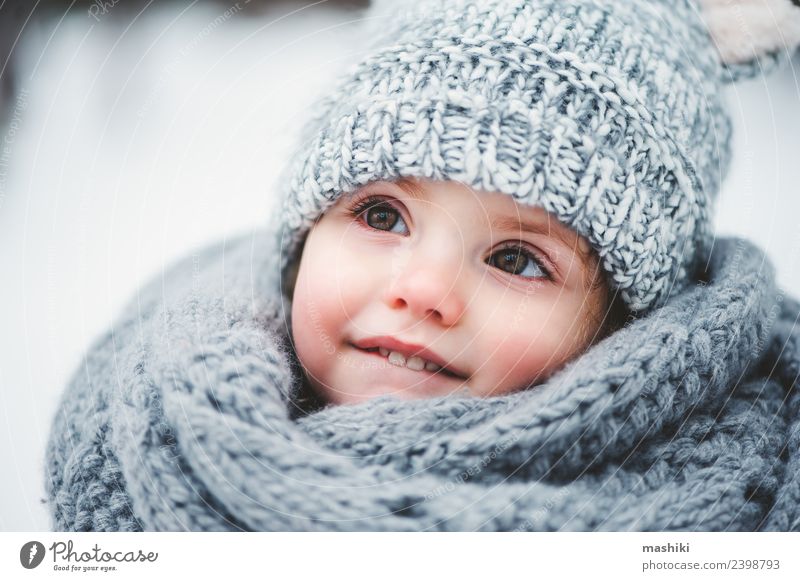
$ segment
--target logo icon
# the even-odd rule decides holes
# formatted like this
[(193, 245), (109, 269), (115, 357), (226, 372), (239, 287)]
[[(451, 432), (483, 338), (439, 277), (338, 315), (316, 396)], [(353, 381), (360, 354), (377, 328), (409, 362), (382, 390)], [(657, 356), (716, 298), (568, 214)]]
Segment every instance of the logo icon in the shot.
[(37, 541), (30, 541), (23, 545), (20, 551), (20, 561), (23, 567), (27, 569), (34, 569), (42, 562), (45, 556), (45, 548), (43, 544)]

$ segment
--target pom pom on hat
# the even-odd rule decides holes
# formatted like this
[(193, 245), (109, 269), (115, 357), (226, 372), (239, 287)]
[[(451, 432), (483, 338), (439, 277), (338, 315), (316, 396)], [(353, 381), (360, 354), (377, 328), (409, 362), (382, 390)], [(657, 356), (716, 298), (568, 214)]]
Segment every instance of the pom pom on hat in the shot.
[[(723, 63), (733, 67), (750, 64), (758, 64), (759, 60), (768, 59), (778, 53), (791, 54), (800, 44), (800, 0), (698, 0), (703, 17)], [(758, 67), (753, 67), (750, 77), (760, 72)]]

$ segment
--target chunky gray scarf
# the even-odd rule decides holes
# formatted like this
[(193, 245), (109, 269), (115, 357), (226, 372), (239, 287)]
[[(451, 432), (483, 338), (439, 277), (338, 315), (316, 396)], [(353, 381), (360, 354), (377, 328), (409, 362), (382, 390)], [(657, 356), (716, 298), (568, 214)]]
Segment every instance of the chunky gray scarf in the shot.
[(260, 232), (196, 253), (138, 293), (116, 325), (93, 345), (62, 398), (49, 440), (46, 483), (55, 530), (800, 530), (800, 396), (796, 387), (800, 366), (800, 303), (776, 288), (773, 268), (763, 253), (744, 239), (717, 239), (706, 272), (664, 306), (607, 337), (540, 386), (513, 395), (484, 399), (455, 397), (409, 402), (381, 398), (355, 406), (330, 407), (303, 415), (294, 406), (300, 374), (288, 340), (280, 297), (264, 266), (275, 253)]

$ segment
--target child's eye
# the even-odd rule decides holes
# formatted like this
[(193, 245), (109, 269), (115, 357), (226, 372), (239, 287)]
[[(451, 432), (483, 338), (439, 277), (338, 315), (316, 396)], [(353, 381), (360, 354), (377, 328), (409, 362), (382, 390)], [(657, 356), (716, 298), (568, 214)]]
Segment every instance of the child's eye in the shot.
[(356, 204), (350, 211), (351, 215), (358, 218), (364, 213), (364, 222), (370, 227), (378, 230), (393, 231), (394, 226), (399, 223), (405, 224), (399, 211), (385, 200), (371, 196)]
[(544, 261), (521, 246), (517, 245), (512, 245), (500, 249), (490, 256), (488, 263), (511, 274), (522, 276), (525, 278), (552, 278), (550, 271), (543, 264)]

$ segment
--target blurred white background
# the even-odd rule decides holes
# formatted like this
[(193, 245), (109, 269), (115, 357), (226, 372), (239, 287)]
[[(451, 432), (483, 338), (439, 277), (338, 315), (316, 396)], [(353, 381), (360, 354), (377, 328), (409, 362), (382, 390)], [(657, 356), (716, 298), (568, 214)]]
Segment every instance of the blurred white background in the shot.
[[(13, 90), (7, 93), (0, 148), (0, 531), (49, 530), (50, 523), (44, 500), (44, 453), (50, 424), (59, 396), (71, 374), (77, 372), (86, 347), (107, 328), (142, 281), (163, 271), (177, 258), (199, 246), (264, 223), (272, 207), (277, 179), (293, 146), (303, 111), (363, 46), (356, 29), (362, 11), (333, 2), (268, 3), (256, 11), (237, 3), (142, 3), (134, 11), (106, 2), (107, 12), (89, 5), (25, 23), (23, 34), (12, 42)], [(744, 82), (726, 89), (736, 126), (733, 168), (719, 200), (717, 222), (719, 235), (744, 235), (765, 249), (778, 270), (778, 282), (793, 295), (800, 296), (800, 59), (768, 78)], [(7, 62), (1, 74), (12, 74)]]

